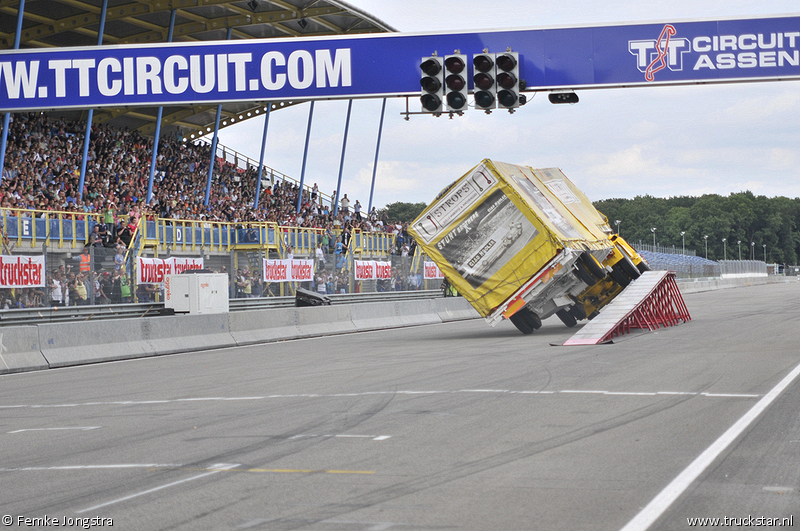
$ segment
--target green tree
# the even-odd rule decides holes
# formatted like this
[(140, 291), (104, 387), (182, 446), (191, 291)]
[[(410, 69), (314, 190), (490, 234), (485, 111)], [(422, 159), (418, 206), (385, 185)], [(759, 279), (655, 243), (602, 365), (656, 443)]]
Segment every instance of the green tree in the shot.
[(386, 205), (384, 209), (389, 220), (392, 221), (398, 221), (403, 223), (410, 222), (417, 218), (422, 211), (427, 207), (427, 204), (422, 202), (418, 203), (399, 202), (395, 202)]

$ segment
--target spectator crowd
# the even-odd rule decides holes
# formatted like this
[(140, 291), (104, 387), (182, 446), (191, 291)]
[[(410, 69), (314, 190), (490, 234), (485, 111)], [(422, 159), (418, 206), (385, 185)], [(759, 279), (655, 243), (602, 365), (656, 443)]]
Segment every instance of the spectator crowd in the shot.
[[(340, 198), (338, 212), (334, 216), (336, 191), (327, 199), (323, 198), (316, 183), (309, 189), (300, 190), (299, 185), (287, 181), (271, 183), (265, 180), (255, 208), (257, 168), (242, 169), (216, 156), (207, 206), (205, 200), (211, 153), (209, 144), (185, 142), (177, 133), (160, 138), (151, 201), (146, 201), (154, 141), (128, 129), (119, 130), (103, 124), (93, 124), (87, 155), (83, 194), (79, 189), (86, 123), (55, 118), (41, 113), (17, 113), (10, 123), (4, 169), (0, 181), (0, 209), (34, 210), (37, 217), (49, 212), (67, 212), (81, 220), (87, 214), (102, 214), (103, 222), (95, 227), (86, 244), (96, 246), (99, 253), (110, 253), (129, 246), (132, 233), (140, 218), (242, 223), (267, 221), (288, 227), (320, 229), (320, 249), (328, 266), (318, 270), (312, 287), (321, 292), (339, 293), (347, 283), (346, 257), (352, 230), (395, 234), (394, 255), (413, 255), (413, 242), (406, 231), (406, 224), (390, 222), (385, 213), (365, 212), (358, 200), (352, 201), (345, 192)], [(133, 294), (124, 270), (118, 263), (109, 271), (85, 269), (77, 259), (74, 268), (67, 264), (49, 272), (46, 289), (35, 288), (0, 291), (0, 308), (88, 304), (93, 287), (96, 302), (110, 303), (152, 299), (155, 290), (139, 286)], [(262, 283), (248, 272), (249, 281), (235, 279), (237, 296), (267, 296), (277, 294), (279, 287)], [(394, 279), (390, 286), (382, 284), (378, 289), (396, 289)], [(410, 282), (404, 278), (400, 284), (407, 288)]]

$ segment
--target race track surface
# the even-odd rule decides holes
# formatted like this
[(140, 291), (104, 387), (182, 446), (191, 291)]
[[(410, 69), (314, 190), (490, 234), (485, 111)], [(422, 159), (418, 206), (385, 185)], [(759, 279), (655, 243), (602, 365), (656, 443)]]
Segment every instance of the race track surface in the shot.
[(121, 530), (307, 530), (311, 531), (518, 530), (686, 530), (692, 518), (746, 519), (753, 525), (762, 517), (800, 526), (800, 326), (800, 282), (721, 290), (685, 296), (693, 321), (653, 333), (636, 333), (608, 346), (556, 347), (574, 333), (552, 317), (533, 336), (523, 336), (507, 321), (492, 329), (480, 320), (331, 337), (0, 376), (0, 513), (13, 519), (10, 528), (28, 527), (25, 518), (72, 523), (74, 530), (97, 517)]

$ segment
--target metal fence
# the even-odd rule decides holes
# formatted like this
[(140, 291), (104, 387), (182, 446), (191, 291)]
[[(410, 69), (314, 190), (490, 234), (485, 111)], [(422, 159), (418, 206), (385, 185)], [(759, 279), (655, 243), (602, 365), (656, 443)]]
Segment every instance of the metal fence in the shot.
[(764, 277), (768, 276), (768, 265), (762, 261), (747, 260), (739, 261), (729, 260), (727, 261), (719, 261), (719, 273), (722, 278), (757, 277)]

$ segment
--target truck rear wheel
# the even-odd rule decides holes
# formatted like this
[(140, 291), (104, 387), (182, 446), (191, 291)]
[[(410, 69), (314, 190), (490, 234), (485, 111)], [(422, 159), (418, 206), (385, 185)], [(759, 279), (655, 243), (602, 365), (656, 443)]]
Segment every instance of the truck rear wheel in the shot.
[(637, 269), (642, 273), (647, 272), (645, 271), (649, 271), (652, 269), (643, 261), (637, 265)]
[(580, 260), (575, 263), (575, 274), (579, 280), (588, 286), (592, 286), (599, 280), (591, 274), (586, 268)]
[(592, 255), (588, 251), (584, 251), (580, 256), (579, 260), (593, 276), (600, 280), (604, 279), (606, 276), (606, 271)]
[(618, 265), (623, 273), (633, 281), (641, 276), (641, 272), (627, 256), (623, 256), (623, 259), (614, 265)]
[(564, 308), (564, 309), (559, 310), (556, 314), (563, 324), (570, 328), (575, 326), (577, 324), (577, 320), (575, 317), (568, 309)]
[(616, 264), (612, 267), (611, 276), (615, 282), (624, 288), (630, 284), (631, 280), (622, 270), (623, 269)]
[(542, 325), (541, 320), (535, 313), (527, 308), (524, 307), (510, 317), (511, 321), (519, 331), (526, 335), (531, 334)]

